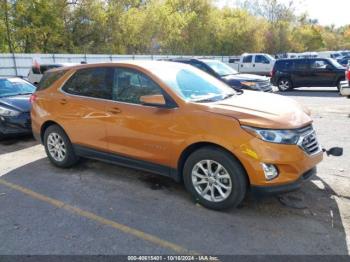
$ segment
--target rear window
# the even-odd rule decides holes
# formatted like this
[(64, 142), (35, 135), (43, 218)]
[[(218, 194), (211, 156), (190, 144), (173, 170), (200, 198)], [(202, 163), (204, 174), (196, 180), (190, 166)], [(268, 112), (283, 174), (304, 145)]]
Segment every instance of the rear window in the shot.
[(46, 89), (49, 87), (66, 73), (69, 70), (59, 70), (61, 71), (47, 72), (45, 73), (40, 81), (37, 89), (38, 91)]

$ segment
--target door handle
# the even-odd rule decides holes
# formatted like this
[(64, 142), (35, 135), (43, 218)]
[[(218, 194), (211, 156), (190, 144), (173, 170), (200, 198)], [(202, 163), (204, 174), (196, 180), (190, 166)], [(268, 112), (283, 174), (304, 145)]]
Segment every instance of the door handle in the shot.
[(67, 104), (67, 100), (63, 98), (64, 99), (60, 99), (60, 104), (65, 105), (63, 104)]
[(255, 64), (253, 64), (253, 67), (255, 67)]
[(109, 112), (113, 114), (117, 114), (121, 113), (121, 110), (119, 108), (115, 107), (111, 108), (108, 112)]

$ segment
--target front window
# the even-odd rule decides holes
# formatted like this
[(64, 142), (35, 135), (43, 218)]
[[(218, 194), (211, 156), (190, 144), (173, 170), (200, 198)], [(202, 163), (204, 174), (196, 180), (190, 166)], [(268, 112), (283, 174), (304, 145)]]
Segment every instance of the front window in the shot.
[(153, 68), (152, 72), (165, 83), (171, 88), (182, 98), (187, 101), (200, 102), (212, 102), (216, 101), (221, 100), (234, 95), (235, 91), (224, 83), (210, 75), (203, 72), (195, 68), (191, 67), (180, 65), (172, 66), (161, 66)]
[(29, 83), (21, 79), (13, 78), (14, 79), (8, 78), (10, 79), (0, 79), (0, 97), (16, 96), (19, 95), (31, 94), (35, 91), (36, 87)]
[(333, 59), (330, 59), (330, 63), (335, 67), (338, 69), (343, 69), (346, 68), (337, 61)]
[(212, 60), (210, 61), (206, 60), (205, 63), (218, 74), (221, 76), (231, 75), (236, 74), (238, 74), (238, 72), (229, 66), (224, 63), (220, 62), (221, 61)]

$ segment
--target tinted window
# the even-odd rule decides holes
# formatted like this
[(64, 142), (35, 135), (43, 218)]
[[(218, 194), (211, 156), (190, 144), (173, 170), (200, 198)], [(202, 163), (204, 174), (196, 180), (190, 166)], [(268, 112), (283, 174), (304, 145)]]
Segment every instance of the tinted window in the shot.
[(329, 63), (327, 61), (323, 60), (313, 60), (311, 63), (311, 68), (314, 69), (326, 69), (327, 65), (329, 65)]
[(113, 91), (113, 100), (118, 101), (137, 104), (140, 104), (140, 97), (146, 95), (155, 95), (163, 93), (161, 88), (152, 80), (141, 72), (135, 70), (122, 68), (118, 68), (116, 71), (114, 84)]
[(295, 63), (295, 69), (298, 70), (307, 70), (309, 66), (309, 64), (308, 60), (296, 60)]
[(37, 67), (33, 66), (32, 69), (33, 74), (41, 74), (40, 69), (40, 67)]
[(43, 90), (49, 87), (66, 73), (69, 70), (61, 70), (63, 71), (47, 72), (45, 73), (43, 77), (40, 81), (37, 90)]
[(269, 63), (269, 60), (264, 56), (260, 55), (256, 55), (255, 58), (255, 62), (258, 63)]
[(211, 74), (211, 73), (208, 68), (204, 65), (200, 63), (193, 63), (192, 61), (191, 65), (196, 67), (201, 70), (210, 74)]
[(289, 70), (293, 69), (294, 63), (294, 61), (290, 60), (292, 61), (281, 61), (277, 62), (278, 68), (280, 70)]
[(251, 63), (252, 61), (253, 56), (250, 55), (248, 56), (243, 57), (243, 63)]
[(66, 83), (63, 88), (64, 91), (71, 94), (91, 97), (107, 99), (111, 99), (112, 97), (113, 76), (114, 70), (113, 68), (91, 68), (87, 69), (82, 69), (76, 72)]

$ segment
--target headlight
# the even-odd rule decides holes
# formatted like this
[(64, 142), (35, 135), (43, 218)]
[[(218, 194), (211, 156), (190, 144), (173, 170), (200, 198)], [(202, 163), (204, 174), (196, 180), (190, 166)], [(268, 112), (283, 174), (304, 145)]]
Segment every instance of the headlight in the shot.
[(0, 106), (0, 116), (17, 116), (21, 113), (18, 111), (14, 110), (6, 108), (7, 107)]
[(242, 126), (243, 129), (254, 136), (255, 136), (265, 141), (273, 143), (284, 144), (297, 144), (300, 138), (300, 136), (298, 132), (294, 130), (283, 130), (263, 129), (255, 128), (246, 126)]
[(245, 82), (241, 82), (241, 85), (246, 86), (252, 89), (258, 89), (259, 87), (257, 83), (255, 82), (243, 81)]

